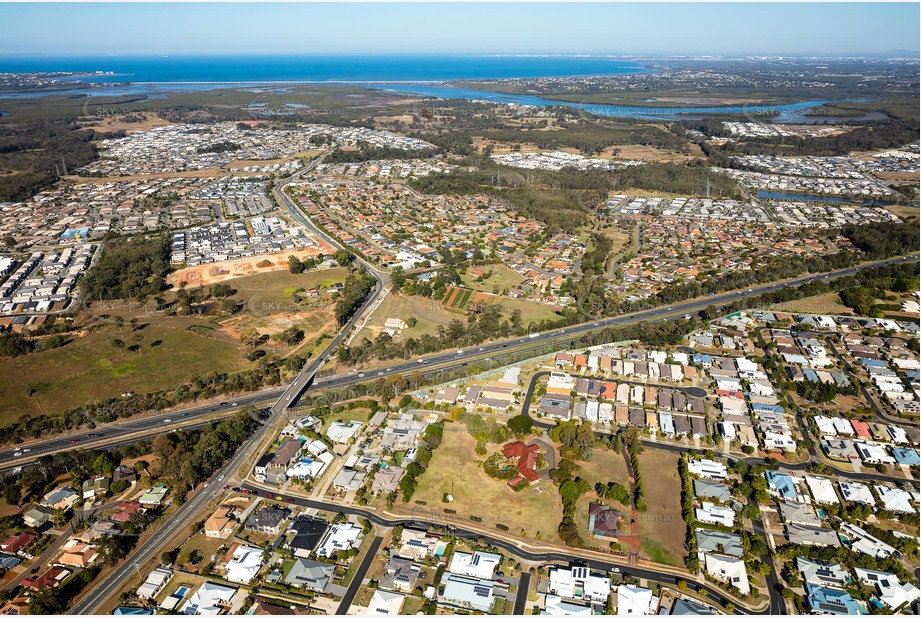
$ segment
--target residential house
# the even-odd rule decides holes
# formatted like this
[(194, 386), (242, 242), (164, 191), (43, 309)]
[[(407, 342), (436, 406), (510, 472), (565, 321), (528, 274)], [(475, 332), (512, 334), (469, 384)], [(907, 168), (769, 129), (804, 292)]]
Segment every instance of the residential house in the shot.
[(712, 553), (708, 553), (705, 557), (705, 569), (710, 575), (735, 587), (744, 595), (749, 594), (751, 590), (744, 561), (740, 559)]
[(602, 540), (616, 540), (619, 535), (619, 529), (620, 523), (623, 519), (623, 514), (619, 511), (603, 504), (592, 502), (589, 506), (588, 529), (589, 535), (594, 538)]
[(236, 511), (235, 507), (229, 506), (219, 506), (205, 522), (204, 527), (204, 533), (206, 537), (213, 538), (226, 539), (232, 534), (236, 527), (238, 522), (233, 517)]
[(245, 524), (245, 528), (266, 534), (277, 535), (281, 532), (283, 524), (291, 514), (291, 510), (287, 508), (272, 505), (254, 512), (247, 520)]
[(481, 579), (449, 572), (443, 577), (442, 582), (444, 588), (439, 600), (442, 605), (467, 610), (489, 613), (494, 603), (495, 597), (494, 582), (488, 579)]
[(499, 554), (477, 551), (472, 554), (464, 552), (454, 552), (448, 571), (454, 574), (466, 576), (486, 580), (491, 579), (502, 558)]
[(317, 592), (322, 592), (326, 587), (335, 574), (335, 566), (331, 564), (318, 562), (301, 558), (297, 558), (288, 573), (284, 579), (285, 583), (295, 587), (301, 588)]
[(262, 548), (240, 545), (236, 549), (226, 567), (226, 579), (231, 582), (243, 584), (247, 584), (256, 576), (263, 564), (263, 555), (264, 551)]
[(318, 556), (326, 558), (336, 558), (339, 552), (350, 550), (355, 546), (362, 533), (362, 528), (346, 522), (333, 525), (328, 531), (322, 544), (316, 552)]
[(406, 593), (412, 592), (416, 586), (416, 582), (419, 577), (421, 569), (411, 560), (397, 556), (391, 556), (384, 567), (384, 573), (380, 581), (380, 587), (389, 590), (393, 590)]

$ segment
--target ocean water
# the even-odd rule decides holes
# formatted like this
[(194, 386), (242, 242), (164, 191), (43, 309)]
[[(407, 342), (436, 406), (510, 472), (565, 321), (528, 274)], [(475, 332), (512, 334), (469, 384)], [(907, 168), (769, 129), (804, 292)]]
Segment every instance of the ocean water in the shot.
[[(121, 84), (104, 88), (76, 85), (65, 92), (71, 95), (108, 96), (144, 95), (150, 98), (164, 98), (170, 93), (237, 87), (263, 88), (270, 84), (281, 86), (299, 83), (338, 83), (363, 85), (406, 94), (415, 94), (447, 99), (483, 100), (543, 107), (559, 105), (580, 109), (597, 116), (666, 120), (699, 117), (703, 114), (743, 114), (755, 120), (770, 119), (774, 122), (801, 122), (809, 118), (803, 111), (825, 104), (829, 101), (806, 101), (783, 105), (755, 105), (681, 108), (671, 107), (603, 105), (558, 101), (537, 96), (505, 94), (446, 85), (453, 80), (592, 76), (636, 74), (653, 71), (641, 63), (622, 59), (590, 56), (406, 56), (268, 56), (175, 56), (153, 57), (102, 56), (66, 57), (38, 56), (0, 57), (0, 72), (57, 72), (104, 73), (76, 78), (84, 82)], [(62, 93), (58, 91), (0, 93), (0, 98), (28, 98)]]
[(41, 56), (0, 57), (0, 72), (111, 72), (115, 74), (81, 79), (97, 82), (166, 83), (171, 82), (235, 83), (284, 82), (433, 82), (463, 79), (478, 79), (612, 75), (647, 72), (642, 63), (602, 57), (542, 56), (479, 56), (445, 55), (317, 56), (268, 55), (264, 56), (172, 56), (150, 57), (82, 56), (63, 57)]

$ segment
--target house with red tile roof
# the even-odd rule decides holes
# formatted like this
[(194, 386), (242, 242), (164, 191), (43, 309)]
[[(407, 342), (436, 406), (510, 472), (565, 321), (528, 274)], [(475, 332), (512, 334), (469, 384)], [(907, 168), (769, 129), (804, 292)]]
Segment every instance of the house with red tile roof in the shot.
[(38, 591), (48, 586), (56, 586), (71, 573), (68, 570), (60, 567), (51, 567), (39, 576), (31, 577), (22, 580), (22, 585), (26, 588), (33, 590)]
[(130, 522), (136, 513), (141, 510), (141, 506), (138, 502), (132, 501), (125, 501), (116, 506), (110, 518), (112, 521), (121, 522)]
[(30, 545), (37, 538), (36, 534), (29, 532), (21, 532), (21, 533), (11, 536), (4, 540), (0, 545), (0, 549), (9, 553), (14, 554)]
[[(603, 382), (601, 388), (601, 398), (608, 400), (615, 400), (616, 398), (617, 384), (613, 382)], [(608, 357), (600, 357), (603, 359)]]
[(515, 441), (504, 445), (502, 453), (506, 458), (514, 461), (520, 475), (509, 482), (509, 487), (515, 487), (523, 478), (532, 484), (539, 480), (539, 475), (536, 469), (540, 446), (537, 444), (526, 445), (520, 441)]
[(855, 432), (859, 437), (869, 440), (873, 440), (868, 423), (856, 419), (852, 419), (851, 422)]

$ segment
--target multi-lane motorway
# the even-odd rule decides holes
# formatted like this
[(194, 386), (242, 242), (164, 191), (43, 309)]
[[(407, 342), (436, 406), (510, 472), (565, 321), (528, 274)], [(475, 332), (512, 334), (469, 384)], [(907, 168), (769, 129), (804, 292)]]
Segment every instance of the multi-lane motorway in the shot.
[[(310, 363), (286, 388), (238, 397), (225, 402), (232, 407), (264, 401), (273, 395), (278, 397), (270, 409), (269, 418), (236, 455), (215, 474), (215, 480), (201, 488), (124, 563), (95, 585), (70, 611), (75, 614), (93, 613), (122, 586), (125, 579), (165, 548), (221, 490), (221, 482), (235, 473), (277, 426), (284, 414), (309, 387), (317, 372), (383, 290), (384, 280), (375, 268), (359, 260), (377, 279), (373, 292), (361, 308), (314, 361)], [(317, 386), (334, 387), (372, 380), (390, 375), (461, 368), (476, 359), (553, 344), (564, 344), (581, 335), (605, 328), (630, 325), (644, 321), (674, 319), (684, 314), (696, 312), (715, 304), (722, 305), (794, 285), (851, 275), (866, 269), (918, 259), (913, 256), (864, 264), (824, 274), (809, 275), (790, 281), (754, 287), (750, 289), (691, 300), (668, 307), (652, 309), (573, 326), (532, 337), (496, 342), (468, 350), (455, 350), (393, 365), (370, 372), (356, 372), (323, 380)], [(160, 433), (171, 429), (175, 415), (164, 417), (160, 415), (39, 443), (19, 450), (7, 449), (0, 451), (0, 461), (5, 469), (39, 455), (63, 448), (73, 448), (75, 439), (82, 446), (114, 441), (144, 432)], [(502, 539), (490, 539), (493, 544), (526, 560), (541, 561), (568, 560), (572, 557), (560, 552), (531, 554)], [(227, 409), (225, 406), (201, 406), (178, 414), (178, 422), (183, 424), (206, 419)], [(674, 576), (632, 567), (631, 574), (673, 584)], [(616, 567), (601, 560), (586, 560), (590, 567), (608, 570)], [(717, 590), (706, 587), (711, 598), (721, 602), (726, 600)], [(295, 215), (298, 211), (283, 192), (278, 192)], [(329, 507), (325, 503), (317, 502), (316, 508)], [(366, 514), (373, 521), (380, 518), (373, 514)], [(382, 520), (375, 523), (396, 525)], [(689, 581), (691, 589), (698, 585)]]
[[(494, 358), (503, 354), (523, 352), (530, 349), (547, 347), (550, 343), (565, 348), (565, 343), (585, 334), (606, 328), (677, 318), (686, 314), (692, 314), (712, 305), (723, 305), (787, 287), (818, 280), (832, 279), (851, 275), (866, 269), (918, 260), (916, 255), (863, 264), (829, 273), (808, 275), (791, 281), (754, 287), (750, 289), (691, 300), (668, 307), (662, 307), (581, 324), (541, 334), (535, 338), (525, 337), (486, 344), (458, 353), (456, 349), (365, 371), (359, 371), (318, 380), (314, 383), (314, 388), (333, 388), (369, 381), (392, 375), (405, 375), (420, 371), (424, 374), (461, 368), (477, 359)], [(309, 382), (306, 372), (299, 375), (295, 387), (269, 389), (228, 399), (222, 405), (214, 404), (190, 408), (182, 412), (166, 413), (134, 420), (23, 445), (19, 451), (9, 448), (0, 449), (0, 470), (12, 468), (42, 455), (73, 448), (87, 448), (112, 442), (117, 437), (119, 444), (174, 429), (178, 423), (189, 424), (196, 420), (201, 423), (220, 414), (226, 414), (228, 407), (254, 405), (276, 399), (284, 392), (289, 404), (295, 402)], [(370, 307), (384, 285), (379, 281), (365, 308)], [(344, 328), (333, 342), (338, 344), (350, 328)]]

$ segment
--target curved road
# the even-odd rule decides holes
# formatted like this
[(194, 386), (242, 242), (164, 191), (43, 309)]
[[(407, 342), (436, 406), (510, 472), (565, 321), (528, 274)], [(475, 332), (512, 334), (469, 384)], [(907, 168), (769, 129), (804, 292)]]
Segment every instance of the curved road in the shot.
[[(354, 506), (332, 504), (288, 494), (279, 491), (267, 492), (261, 487), (245, 483), (239, 489), (247, 489), (250, 495), (262, 495), (273, 499), (280, 495), (283, 501), (299, 506), (363, 517), (379, 527), (390, 528), (398, 526), (426, 529), (433, 525), (447, 528), (454, 537), (474, 540), (482, 538), (489, 544), (503, 550), (519, 559), (531, 562), (542, 563), (558, 562), (567, 563), (582, 563), (594, 569), (607, 572), (612, 571), (673, 586), (682, 578), (648, 569), (624, 565), (604, 558), (602, 553), (598, 558), (590, 558), (568, 554), (564, 551), (536, 552), (526, 550), (503, 538), (495, 537), (480, 531), (468, 529), (449, 523), (417, 517), (397, 518), (387, 518), (374, 511)], [(727, 602), (738, 603), (726, 596), (718, 588), (684, 578), (689, 590), (696, 591), (706, 589), (708, 599), (723, 605)], [(747, 614), (748, 612), (738, 608), (736, 614)], [(362, 575), (358, 572), (356, 578)]]

